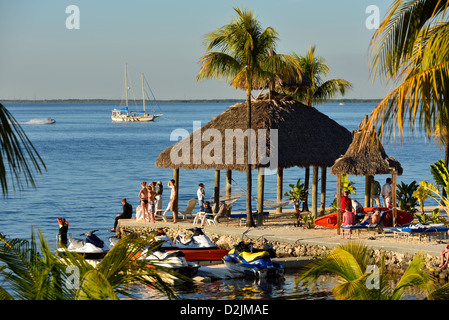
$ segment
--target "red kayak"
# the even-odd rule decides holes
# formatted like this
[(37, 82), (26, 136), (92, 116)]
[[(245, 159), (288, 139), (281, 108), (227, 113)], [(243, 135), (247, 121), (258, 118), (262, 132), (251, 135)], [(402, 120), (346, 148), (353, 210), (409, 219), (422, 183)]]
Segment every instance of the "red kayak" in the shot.
[[(337, 228), (337, 213), (333, 213), (318, 218), (314, 221), (315, 225), (331, 228)], [(415, 217), (410, 213), (398, 210), (397, 211), (397, 218), (396, 216), (397, 225), (403, 225), (412, 222)], [(393, 227), (393, 216), (392, 209), (384, 207), (380, 207), (381, 212), (386, 212), (387, 214), (382, 222), (385, 227)], [(365, 214), (373, 211), (378, 207), (363, 208)]]

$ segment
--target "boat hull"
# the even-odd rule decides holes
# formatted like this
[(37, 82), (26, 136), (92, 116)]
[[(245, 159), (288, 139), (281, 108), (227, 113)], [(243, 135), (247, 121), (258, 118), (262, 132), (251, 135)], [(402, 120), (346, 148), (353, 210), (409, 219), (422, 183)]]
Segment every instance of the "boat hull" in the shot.
[[(337, 228), (337, 213), (333, 213), (318, 218), (314, 221), (315, 225), (331, 228)], [(403, 225), (412, 222), (414, 218), (412, 214), (403, 211), (397, 210), (397, 225)], [(393, 218), (392, 209), (383, 207), (378, 208), (383, 212), (386, 212), (387, 214), (381, 223), (386, 227), (393, 227), (393, 222), (392, 224)], [(365, 213), (373, 212), (377, 207), (370, 207), (368, 208), (364, 208)]]
[[(84, 257), (84, 259), (90, 260), (94, 260), (103, 259), (104, 257), (108, 252), (109, 251), (93, 252), (88, 252), (73, 250), (67, 250), (72, 253), (76, 253)], [(65, 254), (65, 250), (63, 249), (59, 249), (58, 248), (57, 253), (60, 256), (64, 256)]]
[(114, 122), (149, 122), (154, 120), (154, 116), (150, 115), (148, 116), (111, 116), (111, 120)]
[(228, 254), (228, 250), (216, 249), (203, 248), (189, 249), (184, 249), (175, 247), (173, 248), (164, 248), (165, 251), (176, 251), (178, 250), (183, 252), (187, 261), (218, 261), (222, 260), (222, 258)]

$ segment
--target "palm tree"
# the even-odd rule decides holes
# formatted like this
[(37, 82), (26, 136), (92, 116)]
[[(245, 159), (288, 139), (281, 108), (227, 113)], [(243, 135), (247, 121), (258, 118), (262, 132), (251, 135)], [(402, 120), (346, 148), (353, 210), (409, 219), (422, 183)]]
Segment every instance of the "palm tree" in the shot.
[[(9, 239), (0, 234), (0, 260), (2, 264), (0, 272), (7, 286), (0, 288), (0, 300), (8, 299), (31, 300), (42, 300), (119, 299), (119, 294), (130, 298), (135, 296), (131, 284), (139, 283), (154, 289), (171, 298), (175, 297), (172, 288), (160, 276), (161, 272), (167, 272), (164, 267), (150, 266), (135, 258), (152, 240), (144, 240), (133, 234), (122, 239), (109, 251), (99, 265), (94, 267), (78, 254), (67, 251), (60, 257), (56, 256), (40, 232), (39, 233), (39, 246), (32, 230), (31, 240)], [(71, 271), (76, 270), (76, 283), (74, 280), (75, 275)]]
[[(238, 14), (230, 23), (206, 35), (205, 40), (207, 54), (200, 59), (201, 68), (197, 76), (198, 81), (213, 78), (223, 79), (231, 82), (231, 86), (238, 87), (244, 82), (246, 90), (247, 116), (247, 127), (249, 133), (251, 128), (251, 97), (254, 83), (258, 85), (270, 78), (272, 74), (281, 68), (289, 58), (283, 55), (273, 54), (278, 36), (277, 31), (270, 27), (263, 29), (260, 23), (255, 17), (252, 11), (235, 7), (234, 11)], [(251, 172), (251, 164), (248, 156), (246, 172), (247, 180), (246, 196), (247, 228), (255, 225), (252, 215), (251, 198), (252, 183)], [(248, 155), (250, 151), (250, 137), (248, 137)]]
[(426, 299), (447, 299), (448, 295), (449, 283), (436, 289), (435, 283), (436, 279), (430, 275), (428, 271), (425, 267), (424, 258), (420, 253), (416, 254), (414, 258), (394, 288), (391, 288), (389, 284), (389, 278), (385, 268), (385, 259), (383, 255), (378, 259), (371, 258), (371, 251), (363, 242), (351, 242), (336, 247), (326, 256), (318, 259), (307, 266), (298, 273), (296, 280), (297, 286), (300, 282), (311, 283), (316, 281), (320, 276), (328, 272), (339, 277), (339, 284), (331, 290), (337, 300), (398, 300), (403, 297), (406, 289), (410, 287), (419, 288), (423, 290), (426, 295)]
[(0, 103), (0, 181), (3, 196), (7, 195), (9, 190), (8, 177), (10, 174), (14, 183), (13, 188), (17, 186), (19, 190), (23, 188), (22, 175), (27, 185), (36, 186), (35, 180), (33, 174), (33, 169), (42, 175), (42, 170), (46, 170), (46, 166), (31, 142), (12, 114)]
[[(374, 109), (365, 128), (376, 127), (379, 136), (389, 138), (398, 131), (398, 135), (402, 137), (404, 124), (408, 122), (412, 131), (419, 125), (429, 139), (437, 131), (445, 136), (441, 137), (441, 141), (446, 141), (446, 154), (449, 154), (448, 126), (449, 122), (448, 104), (449, 100), (449, 47), (446, 43), (449, 39), (449, 23), (447, 17), (447, 10), (448, 2), (440, 0), (395, 0), (379, 28), (374, 35), (371, 42), (371, 58), (370, 63), (374, 80), (377, 75), (384, 79), (397, 85)], [(371, 137), (364, 135), (362, 142), (367, 143)]]
[[(291, 54), (297, 62), (304, 74), (310, 78), (312, 85), (306, 90), (293, 93), (293, 95), (297, 101), (301, 102), (308, 106), (315, 106), (319, 104), (324, 103), (337, 96), (338, 94), (345, 95), (346, 91), (352, 88), (352, 84), (344, 79), (326, 79), (330, 72), (330, 68), (323, 57), (315, 55), (316, 47), (311, 45), (308, 50), (307, 54), (303, 56), (296, 53)], [(305, 180), (306, 189), (308, 190), (309, 186), (310, 167), (306, 167)], [(314, 179), (313, 183), (316, 189), (318, 173), (317, 172), (318, 168), (314, 165)], [(322, 190), (325, 190), (325, 167), (322, 170), (322, 182), (323, 186)], [(313, 213), (316, 218), (317, 212), (316, 214), (317, 203), (313, 202)], [(303, 205), (305, 210), (308, 210), (307, 200)], [(326, 196), (322, 194), (322, 203), (324, 200)], [(324, 207), (324, 202), (321, 206)]]

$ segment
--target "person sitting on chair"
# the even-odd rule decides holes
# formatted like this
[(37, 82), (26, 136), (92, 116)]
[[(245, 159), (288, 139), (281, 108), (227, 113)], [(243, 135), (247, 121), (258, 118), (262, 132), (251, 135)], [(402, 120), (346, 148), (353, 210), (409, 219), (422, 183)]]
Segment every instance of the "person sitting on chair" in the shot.
[(203, 227), (206, 220), (206, 217), (212, 217), (213, 212), (209, 201), (205, 201), (204, 204), (204, 213), (202, 213), (200, 217), (202, 221), (201, 224), (202, 228)]
[(360, 224), (363, 225), (376, 224), (380, 222), (381, 215), (380, 217), (381, 212), (379, 208), (375, 208), (373, 214), (371, 215), (367, 214), (363, 220)]

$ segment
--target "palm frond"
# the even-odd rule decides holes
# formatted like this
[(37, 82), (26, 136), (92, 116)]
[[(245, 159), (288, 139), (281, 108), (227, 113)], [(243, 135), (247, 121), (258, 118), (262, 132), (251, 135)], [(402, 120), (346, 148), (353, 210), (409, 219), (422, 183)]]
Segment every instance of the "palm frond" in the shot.
[(299, 55), (293, 52), (292, 56), (299, 66), (302, 73), (304, 73), (313, 82), (310, 88), (304, 91), (293, 93), (295, 99), (310, 106), (323, 103), (337, 96), (338, 94), (345, 95), (347, 91), (352, 88), (352, 84), (348, 81), (341, 79), (333, 79), (325, 80), (330, 70), (330, 68), (323, 57), (316, 55), (316, 46), (311, 46), (305, 55)]
[(361, 135), (364, 144), (369, 139), (374, 137), (370, 134), (371, 128), (375, 128), (379, 136), (384, 139), (390, 139), (396, 136), (396, 132), (402, 139), (404, 126), (408, 122), (413, 133), (418, 125), (423, 130), (429, 139), (436, 127), (445, 125), (439, 116), (440, 112), (443, 112), (446, 104), (441, 97), (441, 92), (449, 92), (449, 60), (426, 70), (416, 70), (408, 75), (406, 79), (386, 96), (373, 110), (367, 123), (364, 129), (365, 134)]
[(374, 35), (370, 45), (372, 52), (370, 60), (370, 64), (374, 75), (378, 73), (388, 77), (395, 76), (401, 71), (403, 63), (411, 57), (416, 46), (416, 41), (423, 29), (427, 29), (435, 20), (445, 15), (448, 3), (442, 0), (436, 0), (432, 1), (424, 0), (395, 0), (385, 18)]
[(424, 261), (425, 261), (422, 253), (417, 253), (411, 262), (399, 281), (391, 296), (391, 300), (399, 300), (402, 296), (405, 290), (410, 287), (415, 287), (423, 289), (426, 293), (429, 298), (435, 290), (434, 282), (435, 284), (435, 279), (431, 275), (428, 270), (424, 268), (425, 264)]
[(343, 79), (329, 79), (316, 88), (315, 92), (313, 94), (315, 104), (327, 102), (329, 100), (335, 98), (339, 94), (343, 96), (347, 93), (346, 92), (352, 88), (352, 84), (350, 82)]
[(216, 78), (226, 80), (230, 80), (234, 78), (241, 70), (242, 66), (236, 59), (229, 55), (221, 52), (210, 52), (201, 58), (200, 62), (202, 66), (197, 76), (197, 80), (203, 80), (211, 78)]
[(2, 187), (2, 192), (4, 196), (8, 194), (9, 188), (9, 176), (11, 176), (13, 182), (12, 186), (15, 191), (16, 185), (20, 191), (23, 189), (22, 177), (26, 184), (35, 188), (36, 184), (33, 173), (35, 171), (42, 175), (42, 170), (46, 170), (46, 166), (33, 145), (25, 133), (12, 114), (0, 103), (0, 183)]

